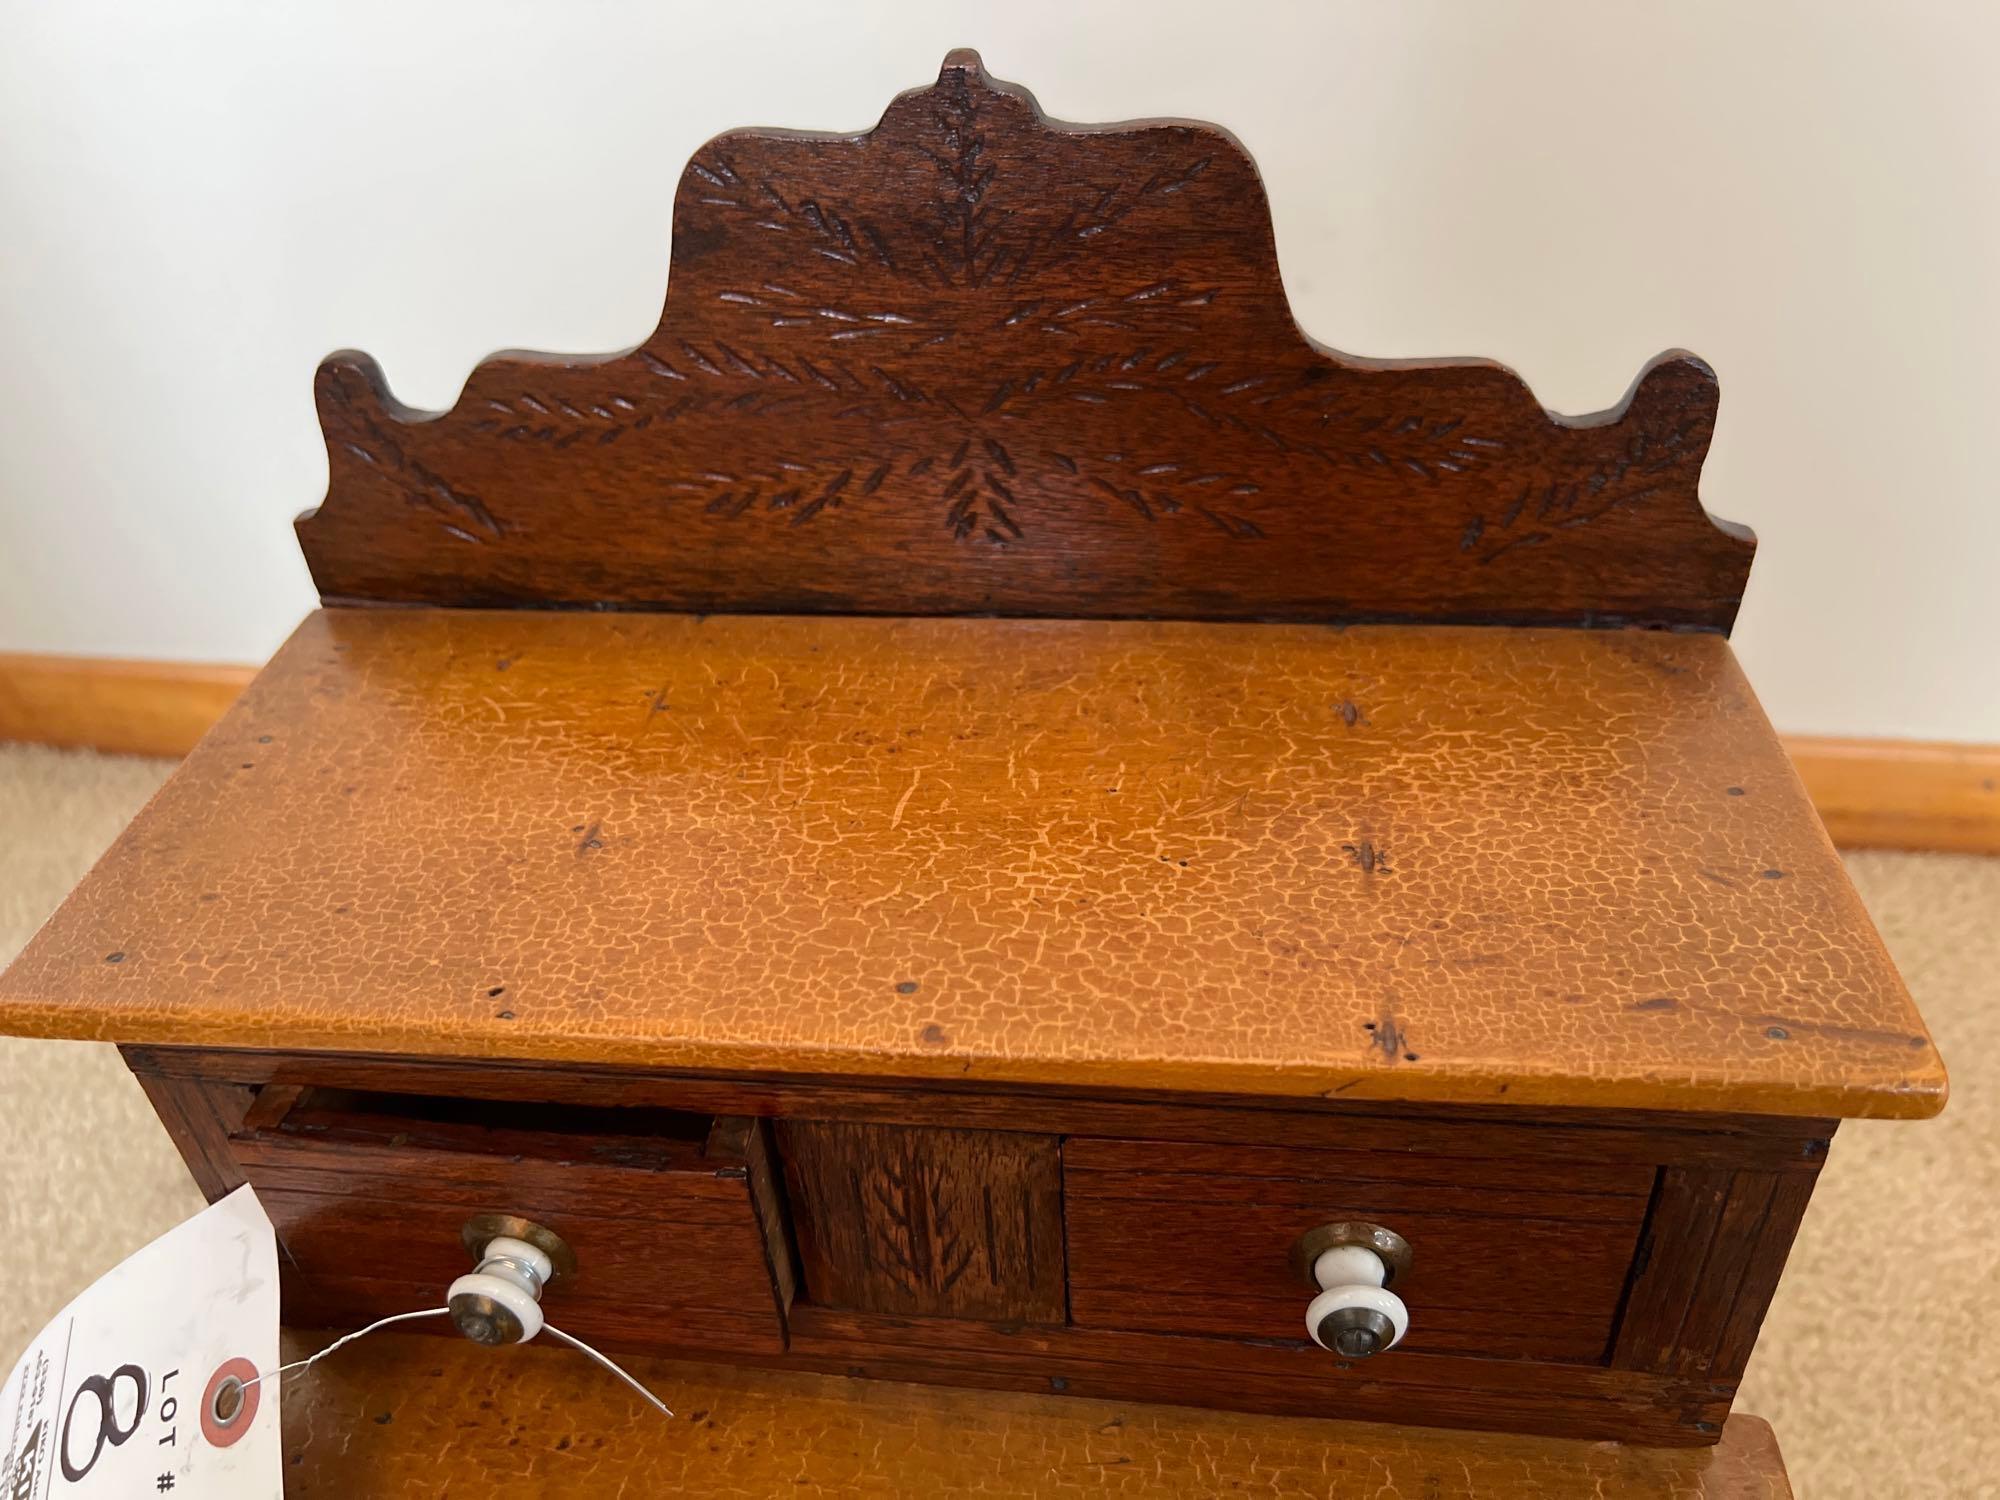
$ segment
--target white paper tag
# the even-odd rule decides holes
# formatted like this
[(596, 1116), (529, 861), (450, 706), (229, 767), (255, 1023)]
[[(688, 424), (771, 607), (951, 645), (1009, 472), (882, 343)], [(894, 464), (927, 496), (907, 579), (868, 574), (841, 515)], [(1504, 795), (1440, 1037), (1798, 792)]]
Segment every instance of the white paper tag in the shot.
[(283, 1490), (277, 1380), (265, 1380), (244, 1393), (244, 1407), (226, 1427), (212, 1418), (212, 1390), (233, 1374), (242, 1381), (278, 1365), (278, 1291), (275, 1232), (251, 1189), (246, 1185), (156, 1240), (114, 1268), (65, 1308), (28, 1347), (0, 1392), (0, 1500), (145, 1500), (278, 1500)]

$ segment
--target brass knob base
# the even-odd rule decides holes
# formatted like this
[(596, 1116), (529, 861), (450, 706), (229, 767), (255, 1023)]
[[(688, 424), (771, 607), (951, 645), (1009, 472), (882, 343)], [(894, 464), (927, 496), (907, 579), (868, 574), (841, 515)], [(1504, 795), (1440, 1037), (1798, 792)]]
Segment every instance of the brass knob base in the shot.
[(484, 1259), (485, 1248), (493, 1239), (503, 1237), (519, 1240), (534, 1246), (548, 1256), (553, 1267), (550, 1282), (575, 1277), (577, 1270), (577, 1259), (571, 1247), (558, 1235), (541, 1225), (517, 1215), (496, 1213), (481, 1213), (467, 1220), (461, 1229), (461, 1243), (476, 1264)]
[(1312, 1268), (1324, 1251), (1345, 1245), (1361, 1246), (1373, 1251), (1382, 1261), (1385, 1273), (1382, 1284), (1386, 1287), (1407, 1276), (1413, 1259), (1411, 1248), (1402, 1236), (1380, 1225), (1364, 1221), (1334, 1221), (1307, 1231), (1294, 1246), (1292, 1257), (1295, 1272), (1306, 1286), (1319, 1290)]

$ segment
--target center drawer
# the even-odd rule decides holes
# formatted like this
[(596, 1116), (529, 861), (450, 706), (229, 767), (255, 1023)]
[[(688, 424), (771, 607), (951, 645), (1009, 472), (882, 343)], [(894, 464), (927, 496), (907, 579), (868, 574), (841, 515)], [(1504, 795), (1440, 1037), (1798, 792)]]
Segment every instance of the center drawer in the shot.
[(1062, 1148), (1071, 1318), (1077, 1327), (1307, 1342), (1304, 1314), (1312, 1293), (1292, 1264), (1292, 1248), (1306, 1231), (1335, 1220), (1371, 1220), (1402, 1235), (1413, 1251), (1412, 1270), (1394, 1286), (1409, 1307), (1410, 1330), (1398, 1349), (1540, 1361), (1601, 1363), (1612, 1337), (1656, 1175), (1652, 1167), (1562, 1161), (1459, 1158), (1377, 1151), (1320, 1150), (1072, 1138)]
[(757, 1120), (648, 1108), (593, 1108), (273, 1085), (265, 1089), (229, 1147), (271, 1218), (284, 1254), (284, 1320), (291, 1325), (344, 1325), (442, 1303), (447, 1284), (472, 1268), (459, 1231), (475, 1213), (507, 1213), (533, 1220), (560, 1235), (576, 1253), (577, 1274), (551, 1284), (544, 1303), (551, 1322), (588, 1340), (618, 1346), (776, 1352), (784, 1348), (783, 1315), (793, 1280), (763, 1126)]

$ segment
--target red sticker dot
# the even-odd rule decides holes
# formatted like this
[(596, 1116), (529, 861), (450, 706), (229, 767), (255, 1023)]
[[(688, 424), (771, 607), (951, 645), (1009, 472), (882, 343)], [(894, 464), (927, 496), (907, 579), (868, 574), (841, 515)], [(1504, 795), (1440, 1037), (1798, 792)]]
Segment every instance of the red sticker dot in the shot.
[[(224, 1362), (210, 1377), (203, 1394), (200, 1413), (203, 1436), (214, 1448), (225, 1448), (235, 1443), (250, 1429), (257, 1413), (262, 1384), (248, 1384), (258, 1373), (255, 1365), (249, 1359), (238, 1357)], [(215, 1415), (216, 1398), (226, 1383), (232, 1379), (242, 1385), (238, 1395), (238, 1408), (226, 1423)]]

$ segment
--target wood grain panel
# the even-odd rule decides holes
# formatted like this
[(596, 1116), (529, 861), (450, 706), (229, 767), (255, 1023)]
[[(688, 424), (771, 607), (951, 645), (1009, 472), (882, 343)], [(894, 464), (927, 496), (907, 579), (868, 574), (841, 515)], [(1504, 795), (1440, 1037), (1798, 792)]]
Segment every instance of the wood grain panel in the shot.
[(872, 132), (846, 137), (743, 131), (709, 142), (685, 169), (675, 203), (668, 301), (659, 327), (637, 350), (607, 361), (505, 358), (480, 366), (450, 413), (416, 413), (395, 400), (372, 359), (343, 353), (322, 366), (315, 389), (331, 467), (327, 500), (297, 528), (317, 585), (328, 601), (729, 611), (1096, 616), (1328, 621), (1401, 619), (1729, 627), (1755, 550), (1749, 531), (1710, 520), (1696, 494), (1718, 402), (1714, 373), (1680, 351), (1650, 363), (1618, 409), (1576, 419), (1546, 413), (1515, 374), (1490, 362), (1365, 361), (1331, 353), (1298, 331), (1281, 287), (1265, 193), (1243, 149), (1224, 132), (1179, 122), (1089, 129), (1048, 122), (1025, 91), (989, 80), (974, 53), (947, 57), (936, 85), (898, 97)]
[(983, 1324), (961, 1319), (874, 1316), (800, 1304), (793, 1312), (789, 1360), (881, 1379), (908, 1379), (1199, 1405), (1231, 1410), (1480, 1428), (1676, 1445), (1712, 1444), (1728, 1411), (1733, 1385), (1577, 1363), (1499, 1359), (1448, 1352), (1397, 1351), (1395, 1357), (1341, 1362), (1312, 1344), (1031, 1324)]
[(1296, 1149), (1305, 1143), (1260, 1146), (1175, 1143), (1154, 1139), (1110, 1139), (1079, 1136), (1065, 1143), (1063, 1160), (1068, 1175), (1090, 1174), (1102, 1193), (1171, 1196), (1186, 1201), (1225, 1202), (1239, 1195), (1258, 1195), (1271, 1183), (1312, 1184), (1335, 1182), (1387, 1189), (1415, 1186), (1463, 1190), (1483, 1204), (1467, 1211), (1549, 1218), (1629, 1218), (1630, 1206), (1617, 1200), (1645, 1199), (1653, 1189), (1654, 1173), (1642, 1166), (1597, 1158), (1587, 1143), (1575, 1143), (1575, 1158), (1556, 1165), (1526, 1164), (1505, 1154), (1515, 1140), (1504, 1130), (1489, 1134), (1468, 1127), (1452, 1140), (1429, 1138), (1421, 1151), (1406, 1138), (1386, 1144), (1393, 1131), (1370, 1132), (1356, 1128), (1350, 1149)]
[[(1201, 1412), (1167, 1407), (860, 1382), (837, 1378), (642, 1360), (634, 1370), (680, 1413), (669, 1422), (559, 1349), (483, 1350), (388, 1334), (369, 1340), (284, 1387), (283, 1423), (287, 1494), (298, 1500), (429, 1500), (442, 1493), (520, 1500), (559, 1495), (784, 1494), (807, 1500), (863, 1494), (1056, 1500), (1231, 1495), (1267, 1500), (1368, 1493), (1375, 1500), (1729, 1500), (1790, 1500), (1782, 1462), (1770, 1428), (1754, 1417), (1733, 1417), (1713, 1449), (1630, 1449), (1595, 1443)], [(325, 1340), (290, 1334), (283, 1354), (301, 1359)]]
[(1730, 1180), (1700, 1272), (1698, 1289), (1689, 1302), (1668, 1363), (1678, 1373), (1707, 1374), (1735, 1310), (1741, 1287), (1759, 1255), (1774, 1199), (1782, 1180), (1776, 1173), (1735, 1172)]
[(611, 1217), (672, 1217), (686, 1223), (739, 1224), (745, 1220), (744, 1168), (691, 1171), (595, 1167), (562, 1160), (487, 1158), (409, 1148), (380, 1148), (345, 1143), (318, 1150), (260, 1136), (239, 1136), (230, 1143), (237, 1162), (253, 1182), (311, 1193), (344, 1193), (392, 1201), (419, 1187), (429, 1201), (477, 1210), (504, 1200), (536, 1203), (546, 1213), (574, 1212)]
[[(679, 1300), (650, 1302), (588, 1293), (582, 1284), (575, 1287), (552, 1286), (544, 1310), (549, 1322), (610, 1353), (776, 1364), (783, 1359), (784, 1327), (774, 1316), (768, 1285), (761, 1293), (745, 1293), (741, 1302)], [(444, 1304), (448, 1282), (306, 1273), (281, 1260), (281, 1292), (287, 1322), (350, 1331), (387, 1316)], [(449, 1348), (466, 1342), (447, 1318), (414, 1321), (406, 1326), (435, 1346)], [(471, 1269), (468, 1261), (456, 1275)]]
[(1337, 1100), (1289, 1101), (1259, 1096), (1201, 1098), (1111, 1087), (1096, 1095), (1079, 1090), (888, 1078), (700, 1075), (668, 1070), (636, 1071), (581, 1063), (558, 1068), (507, 1061), (135, 1046), (122, 1049), (135, 1067), (172, 1077), (224, 1080), (269, 1088), (271, 1079), (484, 1098), (663, 1107), (787, 1118), (837, 1118), (888, 1124), (940, 1125), (1035, 1134), (1080, 1133), (1193, 1143), (1300, 1146), (1514, 1161), (1639, 1165), (1739, 1166), (1780, 1171), (1817, 1171), (1835, 1122), (1816, 1118), (1505, 1107), (1391, 1105)]
[(1613, 1363), (1622, 1368), (1674, 1371), (1732, 1383), (1742, 1374), (1808, 1203), (1816, 1173), (1716, 1169), (1671, 1169), (1664, 1171), (1635, 1267), (1629, 1298), (1614, 1348)]
[[(1706, 1382), (1597, 1369), (1586, 1365), (1488, 1359), (1454, 1354), (1406, 1354), (1394, 1363), (1335, 1364), (1318, 1348), (1027, 1324), (983, 1325), (960, 1319), (883, 1318), (800, 1304), (792, 1312), (790, 1346), (781, 1354), (765, 1346), (757, 1313), (689, 1306), (666, 1312), (640, 1304), (555, 1302), (551, 1291), (551, 1316), (611, 1352), (672, 1357), (706, 1346), (735, 1362), (976, 1388), (1112, 1398), (1284, 1415), (1492, 1429), (1682, 1446), (1712, 1443), (1727, 1412), (1727, 1396)], [(302, 1305), (337, 1329), (358, 1326), (376, 1317), (429, 1304), (439, 1290), (428, 1283), (323, 1278), (296, 1294)], [(458, 1337), (441, 1321), (411, 1326), (447, 1345)]]
[(1055, 1322), (1064, 1318), (1061, 1182), (1057, 1141), (1052, 1137), (810, 1121), (783, 1121), (777, 1128), (807, 1291), (814, 1303), (870, 1311)]
[[(653, 1219), (594, 1218), (568, 1211), (551, 1213), (518, 1196), (489, 1201), (486, 1210), (521, 1213), (560, 1233), (578, 1254), (576, 1280), (551, 1286), (546, 1301), (549, 1318), (585, 1339), (610, 1338), (627, 1345), (641, 1338), (649, 1349), (699, 1348), (708, 1338), (731, 1350), (776, 1352), (785, 1347), (762, 1242), (745, 1198), (735, 1224), (683, 1220), (666, 1207)], [(373, 1316), (441, 1304), (448, 1285), (473, 1268), (459, 1241), (459, 1229), (474, 1210), (430, 1198), (414, 1185), (399, 1202), (304, 1192), (263, 1184), (251, 1176), (278, 1235), (286, 1263), (285, 1316), (292, 1321), (337, 1323), (363, 1312)]]
[[(373, 1308), (372, 1316), (437, 1302), (450, 1281), (470, 1268), (458, 1231), (476, 1211), (516, 1213), (546, 1225), (570, 1242), (580, 1271), (550, 1288), (551, 1313), (582, 1336), (645, 1337), (649, 1347), (783, 1349), (782, 1315), (794, 1280), (781, 1227), (767, 1222), (775, 1191), (760, 1122), (630, 1109), (466, 1106), (459, 1100), (273, 1086), (225, 1145), (243, 1176), (255, 1186), (286, 1254), (286, 1316), (330, 1320)], [(686, 1331), (689, 1317), (707, 1331), (699, 1339)], [(567, 1133), (547, 1128), (552, 1119), (572, 1122)]]
[[(1302, 1316), (1311, 1294), (1291, 1264), (1291, 1248), (1305, 1231), (1334, 1219), (1383, 1222), (1409, 1240), (1416, 1255), (1411, 1272), (1396, 1288), (1412, 1309), (1411, 1331), (1392, 1359), (1419, 1352), (1461, 1352), (1492, 1358), (1594, 1362), (1603, 1359), (1621, 1301), (1654, 1174), (1541, 1164), (1527, 1172), (1505, 1163), (1423, 1160), (1359, 1153), (1245, 1152), (1262, 1174), (1230, 1174), (1216, 1148), (1197, 1149), (1193, 1162), (1165, 1143), (1072, 1141), (1065, 1148), (1064, 1198), (1073, 1321), (1079, 1326), (1307, 1342)], [(1278, 1176), (1282, 1156), (1293, 1158), (1289, 1173)]]
[[(1671, 1376), (1561, 1363), (1489, 1359), (1461, 1354), (1402, 1352), (1397, 1359), (1339, 1363), (1314, 1346), (1029, 1324), (861, 1314), (799, 1302), (791, 1312), (789, 1345), (782, 1354), (747, 1346), (744, 1330), (759, 1327), (731, 1309), (684, 1307), (668, 1315), (642, 1304), (593, 1304), (584, 1312), (601, 1348), (638, 1355), (675, 1354), (714, 1336), (733, 1362), (970, 1387), (1171, 1403), (1237, 1411), (1491, 1429), (1673, 1445), (1712, 1444), (1727, 1413), (1730, 1386)], [(382, 1314), (424, 1305), (438, 1290), (427, 1283), (335, 1279), (313, 1282), (311, 1308), (324, 1308), (331, 1327), (351, 1328)], [(411, 1326), (447, 1342), (457, 1337), (442, 1322)]]
[[(134, 1067), (180, 1082), (219, 1085), (238, 1101), (262, 1090), (249, 1125), (267, 1132), (314, 1087), (546, 1100), (615, 1113), (665, 1108), (808, 1115), (813, 1103), (878, 1124), (955, 1122), (1030, 1140), (1060, 1131), (1063, 1116), (1132, 1130), (1134, 1139), (1071, 1139), (1063, 1149), (1079, 1172), (1224, 1213), (1297, 1188), (1297, 1160), (1370, 1189), (1390, 1174), (1417, 1190), (1451, 1195), (1448, 1223), (1465, 1224), (1484, 1190), (1519, 1208), (1576, 1215), (1539, 1222), (1599, 1232), (1620, 1203), (1645, 1205), (1652, 1163), (1674, 1163), (1651, 1210), (1639, 1282), (1619, 1336), (1628, 1360), (1643, 1331), (1656, 1350), (1649, 1368), (1612, 1369), (1564, 1361), (1582, 1350), (1582, 1332), (1554, 1299), (1554, 1321), (1524, 1321), (1515, 1359), (1490, 1359), (1492, 1339), (1448, 1338), (1478, 1324), (1447, 1308), (1425, 1314), (1437, 1346), (1352, 1365), (1330, 1360), (1291, 1327), (1307, 1289), (1287, 1287), (1259, 1311), (1287, 1321), (1270, 1339), (1186, 1331), (1153, 1332), (914, 1315), (873, 1315), (795, 1302), (785, 1362), (816, 1369), (1006, 1389), (1068, 1391), (1279, 1412), (1511, 1427), (1544, 1432), (1697, 1444), (1715, 1437), (1800, 1218), (1831, 1122), (1459, 1108), (1429, 1111), (1327, 1102), (1302, 1110), (1255, 1099), (1193, 1105), (1163, 1098), (1096, 1099), (1050, 1091), (861, 1086), (852, 1081), (699, 1078), (585, 1067), (557, 1070), (496, 1063), (129, 1048)], [(607, 1346), (640, 1353), (698, 1346), (702, 1329), (762, 1314), (688, 1308), (665, 1320), (640, 1308), (592, 1310)], [(1718, 1204), (1687, 1190), (1708, 1170), (1718, 1185), (1734, 1178), (1733, 1159), (1769, 1193), (1753, 1252), (1712, 1257)], [(413, 1304), (422, 1284), (374, 1281), (337, 1286), (320, 1278), (308, 1304), (374, 1316)], [(743, 1121), (708, 1133), (709, 1156), (747, 1159), (757, 1134)], [(1234, 1163), (1237, 1181), (1221, 1193), (1189, 1188)], [(315, 1192), (339, 1182), (324, 1175), (287, 1184)], [(763, 1359), (734, 1342), (732, 1357)], [(1694, 1351), (1711, 1346), (1706, 1372)]]
[(1630, 1291), (1613, 1354), (1613, 1364), (1621, 1368), (1648, 1370), (1671, 1368), (1677, 1361), (1680, 1333), (1702, 1282), (1702, 1276), (1735, 1173), (1719, 1169), (1676, 1169), (1663, 1172), (1634, 1265)]
[(798, 1292), (797, 1248), (782, 1190), (782, 1169), (777, 1159), (772, 1127), (768, 1121), (743, 1119), (746, 1173), (758, 1226), (763, 1242), (774, 1302), (781, 1320), (786, 1316)]
[[(1698, 1334), (1687, 1341), (1692, 1349), (1708, 1344), (1711, 1356), (1708, 1371), (1711, 1380), (1735, 1382), (1743, 1375), (1816, 1185), (1816, 1175), (1779, 1174), (1773, 1182), (1765, 1216), (1757, 1231), (1755, 1245), (1733, 1294), (1728, 1315), (1717, 1327), (1705, 1316), (1700, 1322)], [(1716, 1327), (1712, 1343), (1707, 1336), (1709, 1328)]]
[(164, 1075), (136, 1068), (133, 1073), (204, 1195), (213, 1202), (242, 1185), (245, 1178), (230, 1148), (229, 1137), (256, 1102), (255, 1088), (219, 1079)]

